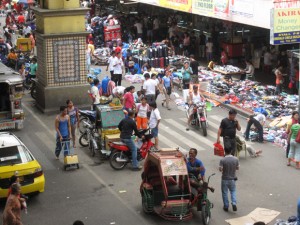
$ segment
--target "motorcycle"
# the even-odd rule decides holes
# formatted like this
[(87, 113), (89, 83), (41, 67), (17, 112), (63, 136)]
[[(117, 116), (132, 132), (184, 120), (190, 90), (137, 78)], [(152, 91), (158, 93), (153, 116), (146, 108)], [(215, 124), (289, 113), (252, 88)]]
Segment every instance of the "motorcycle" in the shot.
[(30, 90), (31, 97), (36, 100), (36, 94), (37, 80), (38, 79), (34, 78), (32, 80), (31, 78), (32, 84)]
[[(131, 151), (124, 142), (113, 142), (109, 144), (111, 151), (111, 153), (109, 159), (110, 164), (112, 168), (116, 170), (120, 170), (124, 169), (127, 164), (132, 161), (132, 155)], [(144, 134), (150, 130), (148, 129), (140, 132), (140, 134), (145, 136), (140, 140), (142, 141), (140, 146), (136, 146), (138, 147), (137, 154), (137, 160), (140, 161), (146, 158), (147, 155), (149, 151), (155, 151), (155, 149), (154, 145), (151, 140), (153, 136), (150, 133), (146, 135)]]
[(86, 130), (86, 125), (85, 127), (86, 122), (90, 124), (95, 124), (96, 122), (96, 111), (86, 110), (79, 110), (80, 118), (79, 131), (82, 135)]
[[(196, 194), (193, 194), (192, 192), (192, 198), (191, 205), (197, 207), (197, 211), (201, 211), (202, 221), (202, 222), (204, 225), (208, 225), (210, 221), (211, 215), (211, 210), (213, 207), (213, 205), (208, 198), (208, 190), (209, 190), (213, 193), (215, 188), (209, 187), (209, 182), (211, 177), (215, 175), (215, 172), (208, 177), (207, 183), (205, 180), (203, 183), (201, 189), (201, 191)], [(193, 174), (189, 174), (190, 178), (195, 179), (197, 179)]]
[(203, 134), (206, 138), (207, 134), (208, 123), (207, 120), (206, 103), (204, 102), (198, 102), (194, 104), (193, 104), (190, 106), (187, 105), (186, 108), (186, 114), (188, 119), (189, 117), (189, 111), (191, 107), (193, 107), (192, 109), (193, 111), (191, 125), (193, 125), (198, 127), (201, 129), (202, 129)]
[(94, 157), (96, 153), (96, 151), (100, 151), (101, 147), (101, 139), (97, 129), (96, 126), (85, 121), (83, 121), (83, 122), (85, 126), (85, 132), (82, 134), (81, 135), (79, 139), (79, 144), (84, 147), (87, 147), (88, 145), (90, 152), (91, 156)]

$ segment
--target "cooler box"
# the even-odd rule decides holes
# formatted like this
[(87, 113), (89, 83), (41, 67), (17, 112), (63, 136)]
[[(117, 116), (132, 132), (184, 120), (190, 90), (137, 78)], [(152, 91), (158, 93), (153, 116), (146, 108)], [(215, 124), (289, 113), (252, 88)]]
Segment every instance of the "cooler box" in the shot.
[(17, 49), (23, 52), (30, 51), (32, 50), (31, 42), (30, 38), (18, 38), (17, 41)]
[(71, 165), (78, 164), (79, 162), (77, 154), (73, 154), (75, 155), (68, 155), (64, 157), (64, 165)]
[(120, 141), (120, 133), (118, 134), (105, 135), (105, 142), (106, 150), (109, 150), (110, 148), (108, 144), (110, 143), (108, 142), (115, 142)]
[(113, 129), (109, 129), (103, 130), (105, 129), (101, 130), (103, 131), (99, 130), (99, 134), (101, 134), (101, 138), (104, 139), (106, 135), (119, 134), (120, 132), (121, 131), (117, 128)]

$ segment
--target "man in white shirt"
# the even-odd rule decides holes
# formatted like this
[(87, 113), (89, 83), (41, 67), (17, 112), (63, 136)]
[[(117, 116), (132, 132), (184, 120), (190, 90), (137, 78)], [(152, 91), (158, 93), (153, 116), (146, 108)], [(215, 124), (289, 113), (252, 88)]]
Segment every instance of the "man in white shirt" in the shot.
[(116, 51), (112, 51), (111, 55), (108, 60), (107, 65), (106, 71), (108, 71), (108, 69), (109, 69), (111, 76), (111, 80), (114, 80), (114, 69), (113, 64), (115, 57), (116, 59), (115, 52)]
[(264, 54), (264, 72), (268, 74), (270, 74), (271, 70), (272, 62), (272, 56), (269, 50), (267, 50)]
[(31, 29), (32, 30), (30, 26), (29, 25), (25, 25), (27, 26), (23, 29), (23, 34), (24, 36), (31, 33)]
[(260, 113), (256, 115), (257, 116), (252, 115), (249, 117), (247, 127), (245, 133), (245, 140), (248, 141), (249, 139), (250, 129), (253, 124), (256, 128), (259, 136), (258, 138), (258, 142), (261, 143), (263, 143), (263, 126), (266, 120), (266, 116), (261, 113)]
[(122, 76), (123, 69), (124, 65), (123, 61), (121, 57), (121, 52), (118, 52), (117, 55), (113, 61), (113, 66), (114, 70), (113, 72), (114, 76), (113, 74), (114, 80), (112, 81), (114, 81), (116, 86), (121, 86)]
[(159, 110), (157, 108), (157, 104), (154, 102), (150, 103), (149, 105), (151, 109), (151, 112), (149, 122), (149, 127), (151, 130), (151, 135), (152, 133), (154, 140), (155, 138), (155, 148), (158, 149), (158, 128), (161, 118)]
[(145, 73), (144, 77), (145, 79), (144, 83), (143, 84), (143, 89), (145, 93), (145, 96), (147, 100), (147, 103), (150, 104), (154, 102), (155, 102), (155, 96), (157, 88), (157, 82), (155, 80), (151, 79), (149, 73)]
[(100, 104), (100, 96), (98, 87), (99, 83), (99, 81), (100, 80), (96, 79), (94, 81), (94, 86), (92, 87), (90, 92), (93, 100), (93, 108), (95, 111), (95, 106), (98, 104)]
[(138, 38), (142, 38), (143, 36), (143, 26), (141, 22), (139, 21), (138, 21), (134, 24), (134, 28), (135, 26), (137, 30), (137, 36)]

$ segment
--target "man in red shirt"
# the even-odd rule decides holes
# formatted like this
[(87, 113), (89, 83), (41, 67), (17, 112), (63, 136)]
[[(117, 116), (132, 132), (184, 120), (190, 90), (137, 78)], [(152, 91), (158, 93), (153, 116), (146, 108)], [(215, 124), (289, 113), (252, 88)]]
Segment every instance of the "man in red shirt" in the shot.
[(23, 14), (21, 12), (19, 16), (18, 15), (18, 19), (17, 19), (19, 24), (24, 24), (25, 22), (25, 18)]

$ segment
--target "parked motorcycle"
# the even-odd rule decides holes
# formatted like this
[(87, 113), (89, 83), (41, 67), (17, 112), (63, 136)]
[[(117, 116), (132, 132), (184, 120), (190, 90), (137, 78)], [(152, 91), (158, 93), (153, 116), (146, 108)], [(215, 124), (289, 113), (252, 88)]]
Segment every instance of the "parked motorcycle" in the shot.
[(96, 152), (101, 150), (101, 139), (97, 129), (96, 126), (88, 122), (84, 121), (83, 121), (85, 128), (85, 132), (81, 134), (80, 139), (79, 137), (79, 142), (81, 146), (86, 147), (88, 146), (90, 151), (90, 155), (93, 157), (95, 156)]
[(198, 127), (202, 130), (204, 136), (207, 136), (207, 132), (208, 124), (207, 120), (206, 103), (204, 102), (198, 102), (194, 104), (193, 104), (190, 106), (187, 105), (186, 108), (186, 114), (188, 119), (189, 117), (189, 111), (192, 106), (193, 112), (192, 118), (191, 125)]
[(86, 130), (85, 122), (89, 123), (90, 124), (95, 124), (96, 122), (96, 111), (86, 110), (79, 110), (80, 119), (79, 130), (79, 131), (82, 135)]
[[(131, 151), (124, 142), (113, 142), (109, 144), (111, 149), (111, 152), (109, 160), (111, 167), (116, 170), (120, 170), (124, 169), (127, 164), (132, 161), (132, 155)], [(140, 146), (136, 146), (138, 147), (137, 154), (137, 160), (140, 161), (146, 158), (147, 155), (149, 151), (155, 151), (155, 149), (154, 145), (151, 140), (153, 136), (150, 133), (146, 135), (146, 133), (150, 130), (148, 129), (140, 132), (140, 134), (144, 136), (141, 140)]]
[(36, 99), (36, 93), (37, 83), (37, 79), (35, 78), (30, 80), (32, 81), (32, 84), (30, 90), (31, 97), (34, 99)]

